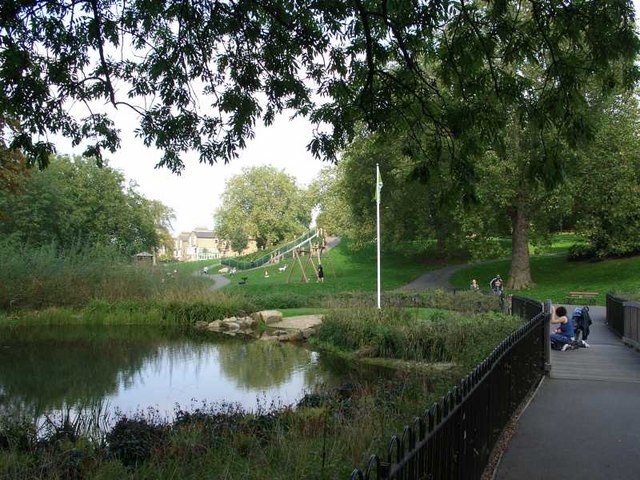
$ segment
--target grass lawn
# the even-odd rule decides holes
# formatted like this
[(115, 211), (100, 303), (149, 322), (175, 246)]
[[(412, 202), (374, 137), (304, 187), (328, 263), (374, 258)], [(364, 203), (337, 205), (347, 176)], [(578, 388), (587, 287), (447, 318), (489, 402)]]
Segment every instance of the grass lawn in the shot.
[[(302, 282), (301, 266), (293, 259), (288, 259), (280, 264), (249, 271), (239, 271), (235, 276), (229, 277), (233, 282), (224, 291), (242, 291), (251, 295), (286, 291), (296, 294), (309, 295), (345, 292), (360, 292), (364, 291), (375, 292), (377, 283), (375, 245), (370, 245), (360, 250), (352, 250), (347, 241), (342, 241), (339, 245), (328, 252), (322, 262), (325, 274), (324, 283), (317, 283), (313, 268), (308, 262), (308, 258), (301, 258), (302, 265), (306, 267), (306, 273), (309, 283)], [(415, 257), (387, 253), (382, 256), (381, 264), (382, 270), (382, 290), (391, 290), (410, 282), (426, 271), (437, 268), (418, 263)], [(247, 277), (246, 285), (237, 285), (243, 277)], [(287, 264), (286, 272), (280, 272), (278, 268)], [(263, 277), (266, 270), (269, 274), (269, 278)], [(313, 261), (317, 266), (317, 258)]]
[[(640, 257), (607, 260), (599, 262), (569, 262), (563, 254), (555, 256), (539, 256), (531, 258), (531, 269), (533, 280), (537, 283), (535, 287), (513, 293), (541, 300), (550, 299), (557, 303), (565, 303), (568, 291), (592, 291), (601, 293), (594, 303), (604, 305), (606, 292), (636, 292), (640, 290)], [(455, 273), (450, 280), (455, 287), (467, 288), (471, 279), (476, 278), (483, 290), (489, 290), (489, 282), (498, 272), (506, 279), (510, 268), (510, 260), (502, 260), (493, 262), (474, 265)]]

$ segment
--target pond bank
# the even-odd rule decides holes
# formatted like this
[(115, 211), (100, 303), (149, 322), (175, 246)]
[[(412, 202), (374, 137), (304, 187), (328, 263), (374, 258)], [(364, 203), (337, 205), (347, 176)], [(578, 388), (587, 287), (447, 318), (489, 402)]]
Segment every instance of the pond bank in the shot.
[(217, 332), (232, 336), (243, 335), (266, 341), (306, 341), (322, 323), (323, 315), (303, 315), (284, 318), (281, 311), (275, 310), (265, 310), (242, 317), (230, 317), (220, 320), (216, 320), (209, 322), (204, 321), (196, 322), (195, 329)]

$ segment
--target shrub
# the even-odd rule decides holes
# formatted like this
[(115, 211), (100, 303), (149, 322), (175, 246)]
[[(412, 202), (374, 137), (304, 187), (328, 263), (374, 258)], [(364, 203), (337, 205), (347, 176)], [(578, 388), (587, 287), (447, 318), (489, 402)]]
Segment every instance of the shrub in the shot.
[(519, 320), (513, 317), (495, 313), (487, 313), (476, 315), (435, 311), (421, 318), (407, 309), (389, 308), (379, 310), (364, 307), (360, 308), (338, 309), (327, 314), (318, 332), (317, 340), (334, 349), (350, 352), (363, 357), (375, 357), (424, 362), (454, 362), (471, 366), (485, 356), (509, 333), (517, 327)]
[(161, 447), (166, 439), (166, 429), (164, 426), (153, 424), (144, 419), (131, 419), (124, 417), (119, 419), (112, 430), (107, 434), (106, 439), (110, 453), (117, 458), (125, 465), (130, 466), (134, 466), (149, 459), (153, 451)]
[[(498, 296), (485, 294), (469, 290), (451, 292), (438, 289), (418, 292), (384, 292), (381, 297), (381, 306), (394, 308), (411, 307), (432, 308), (462, 312), (487, 312), (500, 310), (500, 300)], [(376, 306), (376, 298), (374, 294), (354, 292), (337, 294), (325, 300), (325, 305), (334, 308), (341, 308), (366, 307), (371, 308)]]

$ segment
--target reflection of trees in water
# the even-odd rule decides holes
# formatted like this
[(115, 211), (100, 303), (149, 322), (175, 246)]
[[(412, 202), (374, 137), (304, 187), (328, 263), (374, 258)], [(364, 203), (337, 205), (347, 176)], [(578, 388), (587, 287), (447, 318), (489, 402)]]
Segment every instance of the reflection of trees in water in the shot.
[(279, 387), (292, 379), (296, 372), (302, 372), (305, 389), (311, 389), (322, 382), (332, 386), (347, 382), (363, 381), (377, 374), (375, 370), (325, 354), (317, 354), (295, 345), (257, 341), (247, 342), (237, 339), (204, 336), (192, 337), (183, 331), (158, 327), (76, 326), (66, 327), (23, 327), (0, 330), (0, 415), (15, 417), (37, 417), (49, 411), (71, 409), (78, 411), (90, 405), (92, 411), (105, 411), (104, 398), (117, 392), (120, 386), (130, 387), (143, 372), (154, 372), (163, 375), (180, 375), (186, 369), (190, 369), (189, 374), (198, 373), (199, 367), (217, 360), (224, 375), (234, 380), (238, 387), (262, 390)]
[(348, 383), (361, 384), (374, 383), (382, 379), (392, 378), (396, 374), (394, 370), (388, 368), (369, 365), (358, 361), (350, 361), (338, 356), (325, 353), (309, 352), (313, 360), (313, 368), (305, 372), (305, 385), (310, 388), (320, 384), (330, 387), (336, 387)]
[(219, 359), (221, 368), (226, 376), (236, 380), (240, 387), (255, 389), (265, 389), (280, 386), (289, 380), (294, 372), (298, 369), (304, 368), (309, 364), (311, 356), (310, 352), (294, 345), (271, 342), (254, 341), (240, 344), (227, 343), (219, 345)]
[(145, 360), (156, 355), (159, 347), (164, 341), (161, 333), (150, 329), (107, 327), (23, 327), (2, 330), (2, 339), (0, 343), (0, 380), (3, 410), (18, 408), (38, 415), (44, 412), (69, 406), (100, 403), (105, 396), (116, 392), (120, 380), (128, 381), (140, 370)]

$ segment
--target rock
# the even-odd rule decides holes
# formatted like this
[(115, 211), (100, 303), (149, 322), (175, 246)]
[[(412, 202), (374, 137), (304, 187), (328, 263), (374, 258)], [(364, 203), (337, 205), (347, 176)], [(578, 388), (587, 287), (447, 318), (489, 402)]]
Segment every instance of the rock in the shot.
[(243, 318), (238, 318), (237, 322), (240, 326), (242, 328), (250, 328), (257, 323), (250, 317), (241, 317)]
[(227, 321), (223, 321), (223, 323), (222, 324), (224, 329), (231, 331), (237, 331), (240, 329), (240, 325), (236, 322)]
[(218, 273), (228, 273), (229, 271), (229, 267), (223, 267), (218, 270)]
[(222, 322), (221, 320), (218, 320), (208, 323), (206, 328), (211, 331), (221, 331), (222, 327)]
[(257, 321), (264, 321), (267, 325), (280, 322), (283, 317), (281, 312), (276, 310), (263, 310), (265, 311), (256, 312), (252, 314), (252, 318)]
[(196, 329), (202, 330), (207, 328), (208, 326), (208, 322), (204, 321), (196, 321), (194, 326), (195, 326)]
[(277, 340), (281, 342), (291, 342), (304, 341), (304, 338), (301, 331), (296, 331), (298, 332), (287, 332), (286, 331), (284, 335), (279, 335), (277, 336)]
[(310, 337), (315, 334), (315, 329), (313, 328), (308, 328), (301, 331), (303, 337), (305, 341), (306, 340)]

